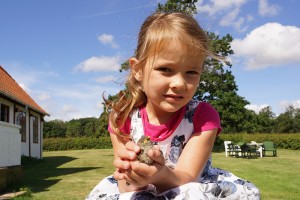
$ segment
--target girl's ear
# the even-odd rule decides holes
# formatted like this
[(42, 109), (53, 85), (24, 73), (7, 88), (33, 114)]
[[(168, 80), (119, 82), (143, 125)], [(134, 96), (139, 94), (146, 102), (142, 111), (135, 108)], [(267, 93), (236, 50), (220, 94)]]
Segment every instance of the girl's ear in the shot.
[(131, 68), (132, 71), (133, 69), (134, 77), (135, 77), (137, 81), (142, 81), (142, 71), (141, 69), (137, 69), (137, 65), (139, 61), (135, 58), (130, 58), (129, 60), (129, 64)]

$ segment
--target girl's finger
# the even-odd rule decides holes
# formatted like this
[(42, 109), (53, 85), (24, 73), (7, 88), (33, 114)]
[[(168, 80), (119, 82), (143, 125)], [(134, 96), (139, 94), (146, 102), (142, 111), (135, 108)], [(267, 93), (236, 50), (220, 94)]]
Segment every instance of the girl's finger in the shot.
[(148, 156), (156, 163), (162, 165), (166, 162), (165, 161), (162, 153), (157, 145), (155, 145), (154, 148), (149, 150), (148, 152)]
[(147, 178), (142, 175), (136, 173), (132, 170), (128, 170), (124, 172), (124, 179), (128, 182), (138, 187), (144, 186), (144, 183), (146, 179)]
[(132, 141), (130, 141), (125, 144), (125, 148), (136, 153), (139, 153), (140, 152), (140, 148), (137, 144)]
[(129, 161), (119, 159), (115, 159), (113, 162), (114, 167), (116, 168), (125, 170), (130, 168), (130, 164)]
[(157, 166), (156, 168), (155, 164), (151, 165), (148, 165), (144, 163), (140, 163), (139, 161), (132, 161), (134, 162), (130, 162), (132, 171), (131, 173), (134, 175), (141, 177), (150, 177), (154, 175), (157, 171)]
[(124, 173), (120, 173), (119, 170), (116, 170), (113, 174), (114, 179), (119, 180), (124, 180), (125, 178), (125, 174)]
[(132, 160), (136, 159), (136, 153), (133, 151), (132, 151), (125, 149), (119, 149), (117, 152), (118, 157), (123, 160)]

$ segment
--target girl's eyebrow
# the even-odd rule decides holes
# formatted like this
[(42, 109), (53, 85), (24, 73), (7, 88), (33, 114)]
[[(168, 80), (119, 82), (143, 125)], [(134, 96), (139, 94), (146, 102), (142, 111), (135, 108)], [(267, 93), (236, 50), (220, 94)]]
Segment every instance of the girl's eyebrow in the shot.
[(201, 69), (201, 66), (195, 65), (188, 65), (187, 67), (193, 70), (196, 70)]
[(193, 66), (193, 68), (197, 69), (201, 69), (202, 67), (202, 65), (196, 65), (198, 66)]
[(162, 59), (160, 61), (159, 59), (156, 63), (156, 65), (175, 65), (176, 63), (174, 61)]

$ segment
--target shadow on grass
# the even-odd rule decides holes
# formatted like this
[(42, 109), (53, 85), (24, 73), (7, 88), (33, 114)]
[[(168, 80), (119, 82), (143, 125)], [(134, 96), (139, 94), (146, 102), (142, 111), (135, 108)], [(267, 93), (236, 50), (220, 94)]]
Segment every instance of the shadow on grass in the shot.
[(111, 154), (107, 155), (103, 155), (103, 157), (113, 157), (114, 155), (115, 154)]
[(23, 167), (23, 180), (21, 184), (29, 188), (33, 192), (38, 192), (47, 191), (47, 187), (48, 188), (62, 180), (59, 176), (63, 176), (77, 173), (95, 169), (102, 168), (103, 167), (82, 167), (62, 168), (58, 168), (62, 165), (77, 159), (77, 158), (65, 156), (55, 156), (53, 157), (47, 157), (41, 160), (26, 161)]

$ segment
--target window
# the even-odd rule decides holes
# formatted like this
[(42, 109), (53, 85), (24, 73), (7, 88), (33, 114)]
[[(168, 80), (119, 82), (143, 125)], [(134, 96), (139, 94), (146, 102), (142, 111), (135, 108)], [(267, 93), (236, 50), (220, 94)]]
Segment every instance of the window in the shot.
[(0, 121), (7, 122), (9, 122), (9, 106), (2, 104), (0, 104), (1, 105), (0, 110)]
[(33, 131), (33, 143), (38, 143), (38, 138), (39, 140), (38, 135), (38, 121), (37, 117), (33, 116), (32, 115), (32, 120), (33, 128), (32, 133)]
[(17, 124), (21, 126), (20, 132), (21, 136), (21, 142), (26, 142), (26, 113), (24, 112), (18, 112), (17, 120)]

